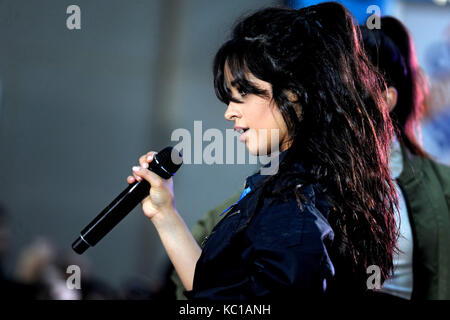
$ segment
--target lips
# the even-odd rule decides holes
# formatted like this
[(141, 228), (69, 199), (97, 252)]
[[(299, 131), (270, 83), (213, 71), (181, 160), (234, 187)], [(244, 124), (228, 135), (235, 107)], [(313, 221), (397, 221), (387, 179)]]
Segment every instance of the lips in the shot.
[(244, 142), (246, 138), (246, 131), (242, 133), (239, 137), (239, 141)]
[(239, 139), (239, 141), (243, 142), (245, 141), (246, 133), (249, 129), (249, 128), (238, 126), (234, 126), (234, 130), (238, 133), (240, 134)]
[(242, 134), (250, 128), (235, 126), (234, 128), (235, 131), (241, 134)]

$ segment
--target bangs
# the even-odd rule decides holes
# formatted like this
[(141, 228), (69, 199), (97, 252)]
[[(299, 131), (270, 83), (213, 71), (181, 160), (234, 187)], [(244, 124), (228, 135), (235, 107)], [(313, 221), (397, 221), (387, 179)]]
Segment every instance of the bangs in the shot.
[[(216, 95), (219, 100), (227, 105), (231, 102), (241, 103), (243, 102), (233, 97), (230, 86), (235, 88), (240, 91), (266, 97), (269, 97), (269, 93), (265, 90), (259, 88), (248, 78), (251, 74), (260, 79), (257, 68), (252, 65), (249, 61), (256, 61), (250, 57), (252, 51), (247, 41), (229, 40), (220, 48), (215, 57), (213, 69), (214, 77), (214, 86)], [(227, 65), (233, 79), (228, 79), (225, 73), (225, 66)]]

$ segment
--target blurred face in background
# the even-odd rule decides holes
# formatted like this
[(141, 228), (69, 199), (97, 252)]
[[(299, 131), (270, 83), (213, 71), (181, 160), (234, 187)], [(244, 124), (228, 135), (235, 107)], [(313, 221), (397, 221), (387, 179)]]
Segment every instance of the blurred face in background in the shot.
[(231, 91), (232, 97), (241, 102), (241, 103), (230, 101), (224, 116), (226, 120), (233, 121), (235, 130), (240, 133), (239, 140), (244, 143), (250, 154), (255, 155), (269, 155), (273, 152), (280, 151), (285, 151), (290, 145), (286, 124), (278, 107), (272, 99), (272, 87), (270, 83), (258, 79), (251, 74), (247, 76), (252, 85), (269, 93), (271, 97), (265, 97), (245, 92), (234, 86), (232, 75), (227, 64), (225, 64), (225, 75), (228, 87)]

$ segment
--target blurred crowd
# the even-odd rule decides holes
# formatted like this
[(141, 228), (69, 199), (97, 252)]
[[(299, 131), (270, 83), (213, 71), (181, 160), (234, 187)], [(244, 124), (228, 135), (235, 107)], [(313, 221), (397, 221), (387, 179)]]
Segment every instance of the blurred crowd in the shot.
[[(12, 272), (7, 272), (6, 263), (9, 256), (12, 243), (10, 224), (10, 219), (4, 207), (0, 207), (0, 299), (5, 300), (21, 299), (40, 300), (113, 300), (118, 299), (131, 300), (164, 299), (175, 299), (175, 287), (169, 280), (169, 269), (161, 285), (155, 288), (150, 282), (143, 278), (126, 280), (117, 288), (92, 275), (90, 271), (90, 262), (85, 256), (80, 256), (69, 250), (58, 247), (55, 243), (44, 237), (37, 237), (20, 252)], [(71, 279), (72, 272), (67, 268), (72, 265), (76, 265), (82, 270), (79, 289), (73, 286)]]

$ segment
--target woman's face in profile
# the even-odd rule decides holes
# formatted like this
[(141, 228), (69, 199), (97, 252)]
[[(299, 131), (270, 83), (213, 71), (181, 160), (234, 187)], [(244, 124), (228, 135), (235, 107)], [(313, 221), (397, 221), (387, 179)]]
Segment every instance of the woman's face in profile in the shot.
[(243, 103), (230, 102), (224, 116), (226, 120), (234, 121), (234, 129), (240, 134), (239, 140), (245, 144), (250, 154), (255, 155), (268, 155), (272, 152), (280, 151), (281, 152), (285, 150), (289, 147), (287, 128), (286, 124), (280, 111), (275, 102), (271, 100), (272, 94), (272, 87), (270, 83), (260, 80), (250, 74), (248, 79), (253, 85), (270, 93), (270, 98), (241, 92), (235, 87), (231, 86), (232, 76), (230, 71), (227, 65), (225, 65), (225, 76), (227, 80), (227, 86), (230, 88), (233, 98)]

